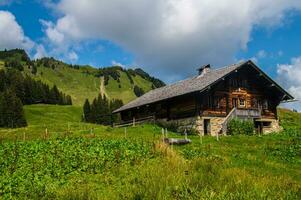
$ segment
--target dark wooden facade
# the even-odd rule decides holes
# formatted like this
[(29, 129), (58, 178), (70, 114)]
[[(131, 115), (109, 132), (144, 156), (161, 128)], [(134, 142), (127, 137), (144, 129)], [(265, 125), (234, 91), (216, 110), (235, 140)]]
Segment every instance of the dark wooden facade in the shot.
[(252, 67), (239, 69), (219, 80), (214, 84), (204, 90), (183, 95), (153, 103), (121, 112), (122, 119), (125, 121), (130, 120), (134, 117), (137, 119), (149, 116), (154, 116), (158, 119), (162, 118), (166, 118), (170, 120), (196, 116), (203, 116), (226, 117), (231, 110), (235, 107), (241, 110), (252, 110), (260, 112), (262, 118), (266, 118), (277, 119), (277, 107), (281, 101), (283, 94), (276, 85), (267, 79), (264, 74)]

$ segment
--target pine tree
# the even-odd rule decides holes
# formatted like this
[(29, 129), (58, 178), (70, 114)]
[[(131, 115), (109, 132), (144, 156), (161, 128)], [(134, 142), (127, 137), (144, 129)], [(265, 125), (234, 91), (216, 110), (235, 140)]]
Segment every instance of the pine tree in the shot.
[(92, 103), (91, 106), (91, 110), (90, 114), (91, 112), (90, 119), (91, 117), (90, 122), (93, 123), (97, 123), (97, 113), (99, 109), (98, 110), (97, 99), (95, 98)]
[(50, 89), (51, 96), (50, 94), (51, 98), (50, 100), (51, 104), (59, 104), (60, 102), (60, 93), (56, 85), (55, 84), (51, 90)]
[(1, 126), (6, 127), (13, 128), (26, 126), (27, 124), (25, 118), (23, 109), (23, 105), (21, 101), (10, 88), (9, 90), (7, 90), (1, 95), (2, 97), (0, 101), (1, 105), (0, 107), (1, 117)]
[[(84, 121), (85, 120), (89, 122), (94, 123), (106, 125), (109, 125), (120, 120), (120, 116), (115, 114), (116, 115), (112, 115), (112, 111), (122, 106), (123, 104), (122, 100), (114, 99), (111, 101), (108, 100), (106, 96), (102, 96), (100, 95), (96, 98), (95, 98), (90, 106), (88, 100), (86, 100), (84, 106), (83, 105), (83, 110), (85, 117)], [(86, 113), (90, 113), (90, 117), (88, 114)]]
[(137, 97), (139, 97), (143, 95), (144, 94), (144, 90), (136, 85), (134, 87), (134, 92)]
[(83, 107), (84, 119), (85, 122), (92, 122), (91, 117), (91, 107), (88, 99), (86, 99)]
[(35, 75), (37, 74), (37, 68), (36, 64), (33, 64), (32, 67), (31, 73)]
[(72, 99), (70, 95), (67, 95), (66, 99), (67, 97), (67, 105), (72, 105)]

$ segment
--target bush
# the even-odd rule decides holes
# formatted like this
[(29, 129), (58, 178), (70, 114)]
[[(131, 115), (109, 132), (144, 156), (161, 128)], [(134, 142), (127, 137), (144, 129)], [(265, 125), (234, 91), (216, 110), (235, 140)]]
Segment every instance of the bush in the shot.
[(145, 93), (143, 89), (136, 85), (134, 87), (134, 92), (137, 97), (139, 97), (143, 95)]
[(176, 122), (170, 121), (160, 120), (156, 120), (156, 124), (161, 127), (164, 128), (166, 128), (170, 131), (174, 132), (178, 132), (178, 124)]
[(250, 120), (246, 120), (232, 119), (229, 123), (228, 125), (227, 132), (230, 135), (253, 135), (254, 133), (254, 125), (252, 121)]

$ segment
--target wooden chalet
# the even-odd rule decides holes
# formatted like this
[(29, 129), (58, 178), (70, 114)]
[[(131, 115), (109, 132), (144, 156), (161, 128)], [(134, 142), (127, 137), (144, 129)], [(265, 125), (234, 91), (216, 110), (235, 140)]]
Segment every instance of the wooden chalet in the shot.
[(251, 60), (217, 69), (211, 69), (209, 64), (198, 69), (198, 75), (157, 89), (152, 90), (118, 109), (113, 113), (120, 113), (123, 121), (135, 119), (137, 120), (152, 116), (157, 120), (163, 121), (167, 123), (176, 123), (179, 128), (193, 128), (201, 134), (207, 135), (226, 134), (227, 126), (228, 122), (235, 117), (243, 119), (249, 119), (254, 121), (254, 125), (259, 132), (266, 133), (280, 130), (278, 120), (277, 111), (277, 107), (280, 103), (294, 100), (294, 98), (267, 75), (258, 67)]

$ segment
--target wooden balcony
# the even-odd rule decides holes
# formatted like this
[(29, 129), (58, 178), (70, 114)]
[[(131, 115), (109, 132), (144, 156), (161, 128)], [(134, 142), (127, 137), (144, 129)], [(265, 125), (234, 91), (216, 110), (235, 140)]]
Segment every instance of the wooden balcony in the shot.
[(240, 109), (238, 108), (234, 111), (236, 112), (235, 115), (239, 118), (260, 118), (261, 116), (261, 111), (258, 109)]

